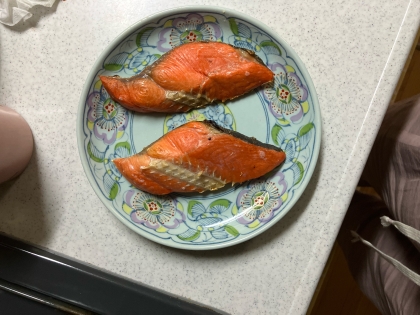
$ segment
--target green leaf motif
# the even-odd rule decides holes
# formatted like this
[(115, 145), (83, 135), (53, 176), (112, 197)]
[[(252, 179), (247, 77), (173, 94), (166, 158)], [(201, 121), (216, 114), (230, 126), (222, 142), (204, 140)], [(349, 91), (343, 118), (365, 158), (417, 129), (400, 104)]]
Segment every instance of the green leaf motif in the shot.
[(118, 71), (122, 69), (123, 65), (115, 64), (105, 64), (104, 68), (106, 69), (104, 70), (111, 71)]
[(234, 35), (239, 36), (238, 26), (234, 18), (230, 18), (229, 20), (229, 24), (232, 31)]
[(109, 198), (112, 200), (115, 199), (118, 194), (119, 190), (118, 184), (116, 183), (115, 182), (111, 189), (109, 194)]
[(137, 35), (136, 39), (136, 43), (137, 47), (139, 47), (147, 45), (146, 40), (147, 42), (147, 39), (150, 35), (154, 29), (153, 27), (146, 27), (146, 28), (140, 31)]
[(180, 240), (191, 242), (195, 240), (200, 236), (201, 232), (197, 230), (190, 229), (185, 232), (178, 235), (177, 236)]
[(112, 56), (104, 65), (104, 68), (109, 71), (118, 71), (122, 69), (123, 68), (129, 54), (125, 52)]
[(309, 132), (314, 128), (314, 124), (313, 123), (309, 123), (304, 126), (300, 128), (299, 133), (298, 132), (299, 137), (301, 137), (308, 133)]
[(279, 124), (283, 126), (290, 126), (290, 122), (288, 120), (281, 118), (279, 118), (278, 121)]
[(104, 152), (99, 151), (92, 143), (90, 140), (87, 146), (87, 151), (89, 156), (92, 160), (96, 162), (101, 163), (104, 161), (106, 151)]
[(272, 41), (267, 40), (262, 42), (261, 41), (260, 45), (264, 52), (268, 54), (272, 54), (280, 56), (282, 55), (280, 47)]
[(303, 177), (304, 173), (304, 168), (302, 164), (298, 161), (296, 161), (296, 166), (297, 166), (299, 171), (299, 175), (293, 186), (294, 186), (300, 183)]
[(119, 156), (123, 157), (128, 156), (131, 152), (131, 147), (130, 143), (126, 141), (127, 142), (120, 142), (115, 145), (115, 152), (119, 154)]
[(226, 232), (233, 236), (233, 237), (237, 237), (240, 233), (232, 226), (228, 225), (227, 224), (224, 228)]
[(232, 202), (226, 199), (219, 199), (212, 202), (209, 207), (210, 209), (216, 207), (216, 206), (220, 206), (226, 208), (227, 210), (230, 206)]
[(202, 204), (200, 202), (193, 200), (188, 203), (188, 207), (187, 210), (188, 214), (192, 216), (193, 214), (192, 210), (194, 206), (194, 205), (198, 204)]
[(278, 124), (274, 125), (271, 131), (271, 136), (274, 143), (278, 146), (281, 145), (278, 142), (278, 136), (279, 132), (283, 129), (278, 125), (276, 125)]

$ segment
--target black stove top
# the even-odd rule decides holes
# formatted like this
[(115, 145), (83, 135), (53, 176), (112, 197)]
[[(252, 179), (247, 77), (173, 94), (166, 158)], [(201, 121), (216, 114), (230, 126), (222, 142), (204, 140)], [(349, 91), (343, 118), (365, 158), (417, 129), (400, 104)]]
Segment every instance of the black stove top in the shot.
[(203, 315), (227, 314), (208, 307), (187, 301), (181, 298), (120, 277), (29, 244), (10, 237), (4, 234), (0, 234), (0, 315), (15, 314), (122, 314), (126, 315), (130, 314)]

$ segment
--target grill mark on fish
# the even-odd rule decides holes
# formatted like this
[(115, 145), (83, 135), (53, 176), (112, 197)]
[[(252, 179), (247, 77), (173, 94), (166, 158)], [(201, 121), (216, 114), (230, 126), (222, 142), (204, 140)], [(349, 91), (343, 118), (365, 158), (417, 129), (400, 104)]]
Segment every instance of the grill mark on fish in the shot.
[[(192, 109), (201, 108), (213, 102), (215, 100), (212, 100), (205, 95), (188, 93), (183, 91), (167, 91), (166, 89), (165, 93), (166, 99), (171, 101), (175, 103), (170, 104), (170, 108), (176, 105), (181, 106), (187, 106)], [(118, 74), (111, 77), (127, 82), (136, 80), (140, 78), (146, 79), (146, 78), (156, 83), (148, 74), (143, 72), (135, 76), (128, 78), (121, 78)]]
[(186, 93), (182, 91), (166, 91), (166, 98), (177, 103), (178, 103), (195, 108), (200, 108), (212, 102), (214, 100), (211, 100), (204, 95), (199, 94), (195, 95), (194, 94)]
[(162, 159), (150, 158), (150, 164), (146, 167), (142, 167), (142, 170), (151, 174), (154, 172), (160, 173), (161, 175), (168, 176), (180, 182), (190, 186), (194, 186), (198, 190), (204, 191), (209, 190), (215, 190), (223, 187), (227, 183), (221, 179), (207, 173), (207, 169), (206, 171), (200, 170), (202, 171), (195, 172), (187, 168), (183, 164), (182, 166)]

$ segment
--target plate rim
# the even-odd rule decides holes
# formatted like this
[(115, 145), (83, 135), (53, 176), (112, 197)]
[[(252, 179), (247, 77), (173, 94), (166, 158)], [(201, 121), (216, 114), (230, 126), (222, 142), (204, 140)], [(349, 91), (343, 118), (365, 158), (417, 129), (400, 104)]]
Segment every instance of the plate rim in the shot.
[[(90, 70), (88, 75), (85, 80), (80, 97), (77, 114), (76, 127), (76, 134), (78, 146), (78, 151), (84, 172), (90, 184), (97, 196), (107, 209), (121, 222), (137, 234), (159, 244), (174, 248), (194, 251), (203, 250), (213, 250), (233, 246), (251, 239), (266, 231), (283, 218), (294, 206), (306, 189), (311, 179), (318, 161), (321, 144), (322, 122), (318, 97), (316, 90), (311, 77), (305, 65), (293, 48), (272, 29), (259, 20), (245, 13), (224, 7), (205, 5), (191, 5), (167, 9), (147, 16), (134, 23), (119, 34), (109, 43), (96, 59)], [(162, 19), (167, 16), (178, 14), (190, 13), (192, 12), (201, 12), (221, 14), (226, 16), (237, 16), (249, 21), (274, 38), (283, 45), (286, 50), (293, 58), (305, 79), (312, 96), (313, 106), (317, 108), (317, 112), (314, 116), (314, 123), (316, 124), (318, 132), (315, 133), (315, 142), (313, 154), (313, 163), (310, 164), (305, 177), (295, 196), (294, 200), (291, 200), (287, 208), (282, 211), (270, 221), (260, 228), (240, 238), (221, 243), (209, 245), (199, 245), (191, 246), (187, 244), (178, 243), (165, 239), (157, 238), (152, 235), (145, 233), (126, 222), (119, 214), (117, 210), (107, 204), (110, 202), (103, 196), (96, 184), (95, 180), (90, 172), (90, 168), (83, 154), (84, 144), (84, 139), (82, 140), (84, 124), (83, 115), (86, 103), (86, 98), (89, 93), (92, 81), (96, 76), (98, 67), (101, 67), (104, 59), (107, 56), (122, 42), (119, 42), (146, 24), (155, 22)]]

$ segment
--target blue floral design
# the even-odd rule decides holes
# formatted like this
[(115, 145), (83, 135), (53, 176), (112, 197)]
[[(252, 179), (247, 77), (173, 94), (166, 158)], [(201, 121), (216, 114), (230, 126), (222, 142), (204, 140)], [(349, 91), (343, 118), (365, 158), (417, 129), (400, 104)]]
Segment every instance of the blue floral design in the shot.
[(229, 113), (225, 113), (225, 109), (224, 108), (221, 104), (218, 104), (213, 106), (209, 106), (204, 109), (202, 109), (198, 110), (208, 118), (206, 119), (212, 120), (224, 128), (232, 130), (233, 128), (233, 118), (231, 114)]
[(201, 121), (205, 119), (213, 121), (219, 125), (227, 129), (234, 130), (236, 128), (234, 119), (229, 109), (221, 104), (217, 104), (201, 109), (193, 110), (187, 113), (181, 113), (167, 116), (164, 129), (165, 133), (170, 131), (188, 122), (193, 121)]
[(235, 46), (250, 50), (255, 52), (260, 59), (269, 67), (274, 71), (275, 65), (284, 65), (288, 64), (282, 55), (282, 48), (268, 37), (261, 32), (257, 32), (251, 29), (251, 27), (245, 23), (241, 21), (231, 18), (229, 21), (230, 27), (234, 35), (229, 37), (229, 43)]
[(106, 170), (108, 174), (113, 176), (116, 180), (116, 181), (121, 180), (122, 176), (121, 174), (112, 161), (115, 159), (120, 158), (124, 158), (130, 156), (131, 152), (131, 147), (129, 143), (127, 142), (116, 143), (113, 153), (109, 154), (108, 158), (104, 160)]
[(104, 67), (105, 70), (113, 72), (118, 72), (124, 70), (127, 74), (137, 73), (141, 72), (144, 68), (150, 65), (156, 61), (162, 55), (153, 53), (147, 49), (142, 47), (138, 47), (130, 52), (123, 52), (115, 55), (105, 62)]
[(120, 158), (129, 156), (131, 152), (131, 145), (127, 142), (120, 142), (115, 145), (113, 153), (108, 154), (108, 158), (104, 158), (108, 150), (109, 146), (106, 147), (105, 151), (101, 151), (97, 148), (91, 143), (89, 147), (89, 154), (92, 160), (98, 163), (103, 163), (105, 172), (103, 174), (102, 178), (103, 186), (102, 190), (106, 198), (113, 201), (120, 191), (120, 182), (124, 179), (121, 174), (115, 166), (115, 164), (111, 161), (116, 158)]
[(230, 23), (231, 29), (234, 34), (234, 36), (229, 37), (229, 41), (235, 46), (254, 51), (259, 50), (259, 46), (257, 49), (257, 43), (252, 40), (252, 32), (250, 28), (248, 26), (243, 23), (238, 22), (234, 19), (230, 19), (229, 21)]
[(127, 68), (135, 73), (139, 73), (140, 72), (146, 67), (149, 65), (153, 64), (160, 56), (161, 55), (149, 53), (147, 50), (143, 50), (142, 48), (139, 48), (135, 50), (140, 52), (136, 54), (135, 53), (131, 53), (128, 57), (128, 64)]
[(184, 114), (180, 114), (172, 116), (172, 118), (168, 119), (166, 123), (168, 128), (168, 131), (170, 131), (186, 123), (187, 122), (186, 118)]
[(226, 221), (229, 217), (229, 213), (228, 211), (232, 203), (232, 202), (226, 199), (218, 199), (206, 207), (200, 202), (194, 200), (189, 202), (188, 207), (188, 215), (189, 221), (188, 226), (193, 230), (198, 231), (202, 234), (208, 234), (207, 238), (224, 239), (232, 236), (236, 236), (236, 233), (232, 233), (232, 231), (236, 231), (233, 227), (227, 226), (223, 223), (219, 225), (222, 221)]

